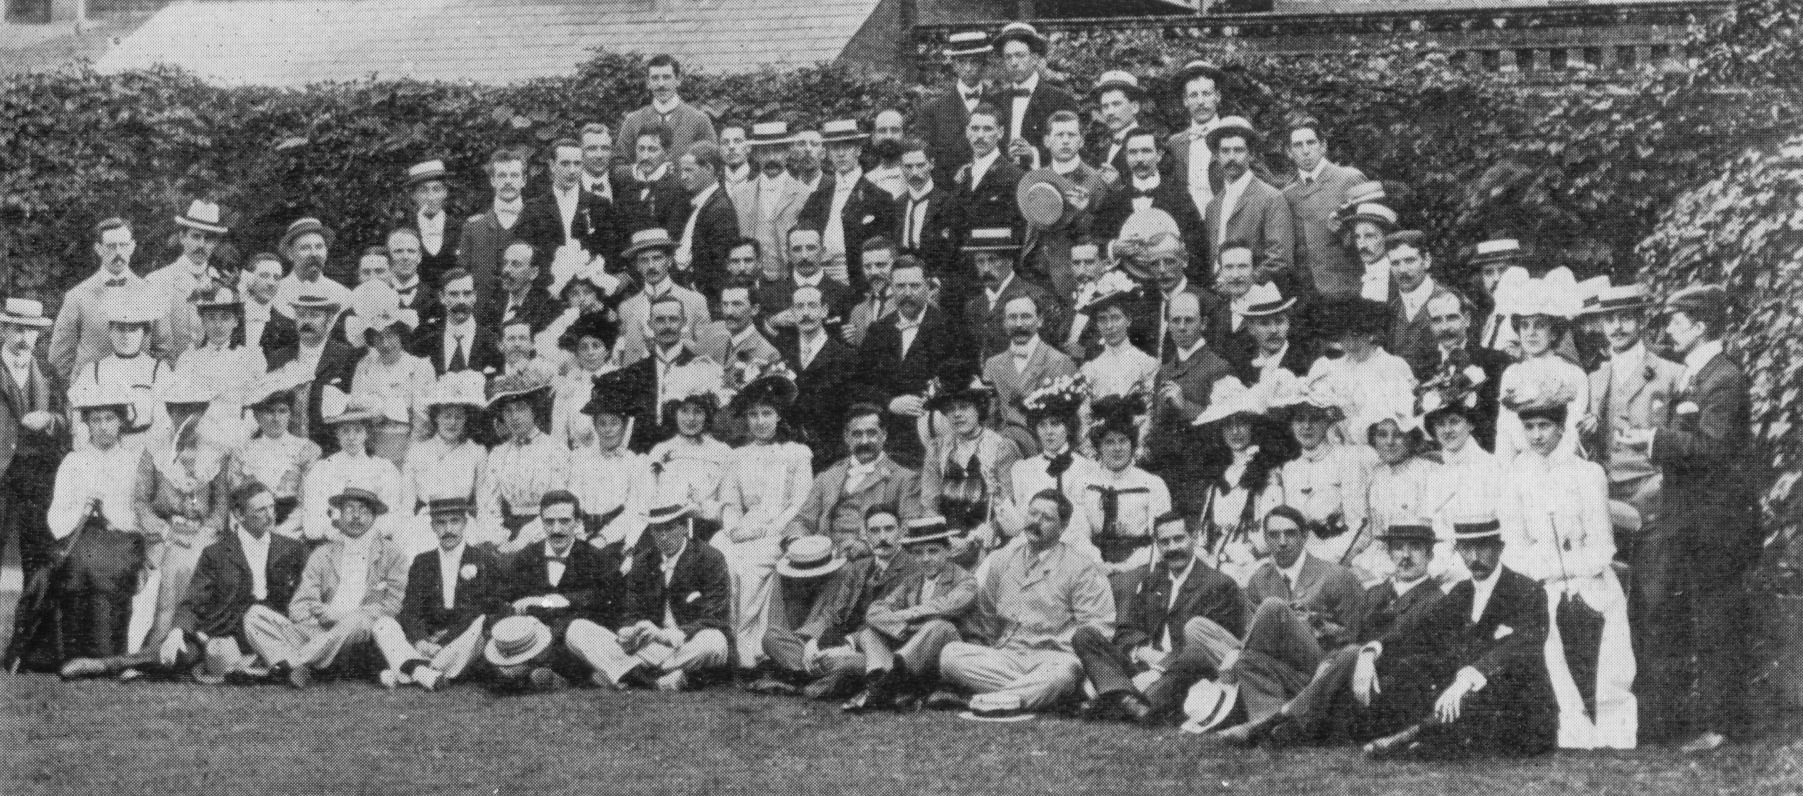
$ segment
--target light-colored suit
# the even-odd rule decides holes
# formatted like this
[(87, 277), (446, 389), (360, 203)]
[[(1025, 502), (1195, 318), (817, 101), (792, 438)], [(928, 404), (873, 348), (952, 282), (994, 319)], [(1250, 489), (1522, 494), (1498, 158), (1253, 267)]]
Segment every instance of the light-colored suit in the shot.
[(1317, 290), (1326, 295), (1358, 294), (1364, 268), (1341, 243), (1334, 216), (1351, 188), (1368, 180), (1358, 169), (1328, 162), (1323, 164), (1319, 176), (1308, 184), (1299, 177), (1283, 188), (1282, 192), (1291, 205), (1294, 220), (1295, 254), (1298, 264), (1310, 269)]
[(1221, 242), (1243, 240), (1252, 247), (1255, 263), (1260, 273), (1291, 274), (1294, 263), (1294, 222), (1290, 204), (1283, 194), (1255, 174), (1237, 201), (1230, 216), (1226, 220), (1221, 219), (1222, 191), (1218, 191), (1204, 216), (1204, 224), (1210, 267), (1218, 261)]
[[(53, 370), (66, 384), (78, 367), (112, 354), (105, 300), (115, 291), (124, 291), (140, 300), (160, 304), (163, 297), (142, 278), (129, 271), (117, 279), (101, 269), (66, 293), (49, 336), (48, 359)], [(147, 346), (151, 355), (161, 358), (168, 347), (167, 320), (159, 319), (153, 323)], [(108, 282), (123, 279), (123, 283), (115, 285)]]
[(876, 460), (874, 472), (848, 493), (846, 483), (853, 458), (838, 461), (816, 476), (804, 504), (786, 530), (786, 535), (791, 537), (818, 534), (833, 535), (838, 532), (862, 529), (864, 510), (870, 506), (885, 505), (898, 509), (906, 520), (920, 515), (920, 482), (918, 472), (900, 465), (885, 455)]
[[(1036, 437), (1028, 426), (1025, 412), (1020, 406), (1020, 400), (1040, 386), (1043, 381), (1076, 373), (1078, 368), (1073, 359), (1040, 339), (1024, 368), (1017, 371), (1011, 351), (1006, 350), (989, 358), (984, 364), (983, 379), (996, 389), (1002, 422), (1009, 428), (1003, 430), (1018, 443), (1023, 443), (1023, 452), (1030, 456), (1038, 453), (1039, 448)], [(1016, 429), (1025, 433), (1008, 433)]]
[(251, 607), (245, 617), (245, 632), (251, 647), (269, 664), (287, 663), (290, 667), (329, 668), (348, 645), (373, 643), (372, 627), (377, 618), (397, 616), (404, 600), (410, 559), (401, 545), (382, 535), (371, 540), (364, 593), (358, 607), (328, 627), (320, 615), (333, 603), (339, 588), (338, 565), (346, 550), (347, 540), (340, 536), (311, 553), (286, 616), (262, 604)]
[(755, 326), (749, 328), (750, 334), (743, 342), (736, 344), (732, 341), (732, 333), (726, 328), (725, 321), (716, 320), (694, 327), (695, 341), (693, 349), (697, 354), (711, 359), (729, 369), (738, 358), (747, 357), (753, 361), (772, 362), (784, 359), (776, 347), (758, 331)]
[[(642, 292), (622, 302), (619, 309), (620, 333), (615, 349), (616, 361), (621, 368), (630, 365), (648, 356), (650, 298)], [(706, 299), (695, 291), (672, 284), (670, 290), (684, 306), (687, 323), (685, 339), (694, 342), (697, 328), (712, 320)]]
[(1655, 356), (1641, 345), (1638, 355), (1625, 360), (1611, 358), (1589, 375), (1591, 387), (1589, 413), (1596, 418), (1596, 430), (1584, 442), (1593, 459), (1603, 466), (1608, 476), (1611, 498), (1624, 500), (1640, 511), (1644, 521), (1656, 513), (1662, 477), (1660, 468), (1648, 459), (1646, 447), (1641, 445), (1622, 445), (1617, 442), (1617, 430), (1654, 428), (1671, 423), (1675, 396), (1681, 388), (1684, 371), (1683, 365)]
[[(1166, 156), (1171, 159), (1163, 171), (1185, 182), (1196, 209), (1197, 219), (1203, 218), (1211, 199), (1220, 191), (1221, 173), (1219, 162), (1213, 159), (1211, 151), (1206, 183), (1198, 185), (1190, 176), (1190, 157), (1192, 146), (1201, 133), (1193, 125), (1171, 135), (1165, 140)], [(1207, 127), (1212, 128), (1213, 122)]]
[(729, 189), (729, 195), (738, 214), (741, 233), (758, 240), (761, 251), (760, 263), (767, 269), (786, 261), (787, 234), (796, 224), (800, 213), (809, 196), (807, 187), (785, 172), (777, 180), (779, 187), (775, 194), (775, 204), (773, 208), (760, 203), (764, 195), (760, 190), (760, 178), (754, 177)]

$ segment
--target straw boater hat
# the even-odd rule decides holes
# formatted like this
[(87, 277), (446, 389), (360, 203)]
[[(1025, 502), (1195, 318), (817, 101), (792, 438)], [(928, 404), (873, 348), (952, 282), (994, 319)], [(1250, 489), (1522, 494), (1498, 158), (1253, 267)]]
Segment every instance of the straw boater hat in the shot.
[(291, 308), (297, 313), (302, 310), (317, 310), (327, 312), (335, 312), (339, 307), (337, 300), (309, 286), (303, 287), (301, 292), (290, 301)]
[(174, 221), (179, 226), (214, 235), (223, 236), (229, 231), (229, 227), (223, 223), (221, 207), (215, 203), (199, 199), (192, 201), (185, 213), (176, 216)]
[(1224, 80), (1224, 72), (1218, 67), (1207, 61), (1198, 59), (1187, 62), (1176, 74), (1177, 85), (1181, 86), (1198, 77), (1209, 77), (1218, 87)]
[(532, 660), (548, 649), (553, 643), (553, 633), (542, 621), (530, 616), (510, 616), (497, 621), (490, 630), (490, 638), (484, 650), (484, 657), (492, 665), (505, 668), (524, 664)]
[(1264, 317), (1286, 312), (1296, 304), (1296, 298), (1284, 296), (1274, 282), (1265, 282), (1254, 285), (1246, 294), (1246, 307), (1242, 314), (1246, 317)]
[(673, 240), (665, 229), (657, 228), (649, 228), (633, 233), (628, 248), (622, 252), (622, 258), (630, 262), (640, 253), (655, 250), (662, 250), (668, 253), (674, 252), (678, 245), (677, 241)]
[(321, 388), (320, 409), (323, 423), (329, 426), (353, 422), (369, 422), (381, 416), (379, 412), (365, 403), (360, 396), (355, 398), (333, 385), (328, 384)]
[(831, 538), (823, 535), (810, 535), (796, 538), (788, 546), (777, 565), (777, 571), (783, 577), (795, 579), (809, 579), (823, 577), (839, 570), (846, 564), (845, 558), (840, 555), (838, 547)]
[(443, 161), (438, 159), (434, 159), (415, 164), (409, 168), (406, 178), (406, 187), (410, 189), (424, 183), (445, 180), (447, 176), (447, 169)]
[(1035, 227), (1040, 228), (1055, 226), (1080, 210), (1069, 198), (1079, 189), (1070, 179), (1047, 168), (1034, 170), (1023, 176), (1017, 186), (1016, 201), (1022, 217)]
[(1210, 679), (1197, 680), (1188, 691), (1183, 706), (1186, 719), (1180, 728), (1183, 732), (1193, 734), (1204, 734), (1223, 724), (1233, 712), (1236, 705), (1239, 689), (1238, 681), (1222, 684)]
[(1348, 207), (1341, 217), (1341, 225), (1349, 229), (1359, 221), (1366, 221), (1374, 224), (1387, 233), (1398, 225), (1398, 217), (1395, 211), (1383, 204), (1376, 202), (1363, 202)]
[(1400, 522), (1388, 525), (1377, 537), (1380, 542), (1395, 542), (1414, 541), (1432, 544), (1437, 541), (1437, 536), (1429, 521), (1423, 520)]
[(870, 135), (863, 131), (858, 120), (854, 119), (838, 119), (825, 122), (819, 130), (826, 144), (838, 143), (847, 143), (867, 139)]
[(335, 238), (332, 230), (324, 225), (319, 219), (311, 217), (304, 217), (295, 221), (288, 226), (281, 239), (280, 244), (282, 248), (287, 248), (299, 237), (306, 234), (313, 233), (321, 235), (329, 247)]
[(1500, 538), (1502, 534), (1500, 523), (1492, 511), (1473, 512), (1460, 518), (1455, 518), (1452, 524), (1454, 541), (1468, 541), (1492, 538)]
[(1121, 90), (1131, 99), (1138, 100), (1145, 95), (1137, 77), (1131, 73), (1123, 70), (1108, 70), (1101, 75), (1092, 89), (1092, 95), (1098, 96), (1107, 91), (1114, 90)]
[(389, 509), (376, 493), (363, 487), (353, 485), (345, 487), (339, 494), (335, 495), (328, 500), (328, 504), (334, 508), (340, 507), (343, 503), (354, 500), (364, 503), (374, 514), (379, 515), (385, 514)]
[(747, 136), (749, 145), (753, 147), (763, 147), (786, 146), (794, 142), (794, 137), (790, 132), (788, 124), (783, 121), (771, 121), (753, 124)]
[(474, 505), (470, 498), (459, 496), (431, 498), (427, 503), (428, 516), (449, 515), (457, 515), (468, 516), (473, 514)]
[(911, 519), (906, 522), (905, 535), (901, 542), (903, 546), (915, 545), (936, 542), (949, 542), (956, 534), (949, 527), (945, 518), (941, 516), (930, 516)]
[(992, 41), (992, 47), (995, 52), (1000, 54), (1008, 42), (1018, 40), (1024, 42), (1034, 54), (1044, 56), (1049, 48), (1049, 41), (1030, 24), (1023, 22), (1012, 22), (1003, 26)]
[(52, 320), (45, 315), (43, 304), (36, 300), (21, 298), (7, 298), (4, 303), (4, 308), (0, 310), (0, 324), (34, 328), (46, 328), (52, 324)]
[(1588, 307), (1589, 311), (1599, 314), (1605, 314), (1624, 311), (1637, 311), (1644, 310), (1648, 304), (1644, 289), (1638, 282), (1624, 285), (1611, 285), (1598, 292), (1594, 307)]
[(1259, 139), (1257, 131), (1250, 121), (1241, 116), (1230, 116), (1219, 119), (1215, 126), (1205, 134), (1205, 139), (1210, 149), (1217, 151), (1221, 138), (1231, 135), (1239, 135), (1245, 138), (1249, 148), (1256, 148)]
[(990, 36), (987, 32), (979, 30), (954, 32), (947, 36), (945, 45), (940, 53), (947, 58), (955, 58), (985, 56), (991, 52)]
[(1681, 290), (1667, 299), (1663, 314), (1681, 312), (1689, 316), (1710, 319), (1723, 319), (1728, 315), (1729, 301), (1726, 291), (1718, 285), (1698, 285)]
[(690, 517), (688, 506), (681, 504), (670, 504), (647, 510), (646, 520), (647, 526), (664, 525), (680, 521)]
[(1022, 698), (1016, 693), (996, 692), (973, 695), (970, 700), (968, 709), (959, 715), (963, 718), (971, 720), (995, 722), (1015, 722), (1033, 719), (1034, 714), (1026, 710)]
[(1495, 261), (1511, 261), (1519, 258), (1522, 254), (1522, 249), (1518, 240), (1511, 238), (1502, 238), (1483, 241), (1477, 244), (1468, 263), (1473, 266)]
[(970, 230), (966, 241), (962, 248), (963, 252), (994, 251), (999, 252), (1016, 251), (1021, 247), (1013, 228), (1004, 227), (998, 228), (978, 228)]

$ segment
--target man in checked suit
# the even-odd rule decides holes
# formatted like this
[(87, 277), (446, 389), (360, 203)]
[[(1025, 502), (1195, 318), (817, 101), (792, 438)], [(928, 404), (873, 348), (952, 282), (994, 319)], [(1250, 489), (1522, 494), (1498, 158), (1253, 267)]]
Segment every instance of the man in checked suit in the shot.
[(1073, 648), (1098, 695), (1084, 711), (1090, 718), (1152, 721), (1176, 712), (1193, 681), (1207, 674), (1199, 669), (1172, 667), (1186, 645), (1204, 643), (1197, 620), (1203, 618), (1237, 636), (1244, 627), (1250, 606), (1234, 580), (1197, 559), (1194, 537), (1187, 531), (1183, 515), (1170, 511), (1155, 520), (1155, 542), (1160, 558), (1125, 605), (1111, 640), (1092, 627), (1079, 628), (1072, 640)]
[(985, 100), (989, 88), (984, 81), (990, 50), (989, 34), (982, 31), (964, 31), (950, 34), (942, 53), (950, 62), (955, 79), (923, 102), (919, 109), (913, 133), (925, 143), (929, 160), (937, 165), (931, 176), (940, 184), (951, 184), (958, 170), (969, 161), (970, 153), (965, 136), (969, 113)]
[(504, 612), (504, 566), (493, 553), (465, 544), (465, 531), (474, 506), (466, 496), (429, 500), (428, 509), (438, 548), (416, 555), (409, 569), (406, 592), (398, 615), (377, 619), (371, 631), (388, 667), (379, 675), (383, 685), (390, 688), (411, 683), (430, 691), (459, 678), (479, 654), (487, 620)]

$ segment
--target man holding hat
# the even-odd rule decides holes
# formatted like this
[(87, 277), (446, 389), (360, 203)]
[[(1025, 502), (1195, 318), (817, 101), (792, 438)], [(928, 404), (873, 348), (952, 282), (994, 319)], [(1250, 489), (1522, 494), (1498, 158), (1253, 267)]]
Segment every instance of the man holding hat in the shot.
[[(1608, 287), (1599, 296), (1596, 308), (1609, 349), (1609, 358), (1589, 375), (1591, 403), (1577, 428), (1585, 437), (1584, 447), (1608, 474), (1610, 500), (1622, 500), (1635, 507), (1648, 527), (1657, 522), (1662, 479), (1659, 468), (1649, 458), (1644, 447), (1624, 445), (1620, 432), (1653, 428), (1671, 421), (1684, 374), (1683, 366), (1652, 353), (1643, 342), (1645, 295), (1639, 283)], [(1626, 560), (1632, 561), (1632, 539), (1617, 539)]]
[(1311, 273), (1295, 270), (1294, 247), (1294, 217), (1289, 202), (1282, 193), (1254, 173), (1259, 135), (1249, 121), (1241, 117), (1233, 116), (1219, 120), (1204, 137), (1221, 168), (1222, 187), (1204, 214), (1204, 231), (1210, 263), (1218, 261), (1220, 250), (1229, 242), (1243, 242), (1253, 250), (1258, 281), (1277, 280), (1287, 295), (1300, 296), (1314, 292)]
[(787, 154), (794, 139), (785, 121), (770, 121), (752, 124), (748, 138), (755, 176), (730, 188), (730, 197), (739, 218), (738, 228), (742, 234), (758, 241), (761, 267), (766, 275), (780, 274), (788, 231), (796, 226), (802, 209), (811, 195), (806, 187), (788, 173), (785, 166)]
[(276, 307), (291, 307), (302, 294), (322, 295), (338, 307), (348, 306), (350, 289), (325, 274), (324, 270), (328, 263), (329, 250), (335, 234), (317, 218), (305, 217), (290, 223), (281, 240), (280, 251), (290, 264), (290, 271), (277, 285)]
[(1301, 116), (1291, 121), (1288, 127), (1287, 153), (1297, 172), (1296, 179), (1281, 190), (1292, 207), (1297, 237), (1297, 257), (1300, 264), (1309, 268), (1315, 286), (1322, 294), (1341, 295), (1357, 293), (1361, 287), (1361, 269), (1351, 260), (1339, 241), (1337, 213), (1353, 187), (1367, 182), (1365, 175), (1356, 168), (1333, 163), (1326, 158), (1327, 146), (1320, 122), (1312, 116)]
[(379, 678), (387, 688), (412, 682), (429, 691), (460, 677), (481, 651), (484, 629), (490, 617), (498, 617), (504, 607), (504, 567), (490, 552), (466, 545), (464, 533), (474, 508), (465, 496), (429, 500), (428, 508), (438, 548), (420, 553), (409, 567), (405, 594), (397, 616), (377, 618), (371, 631), (387, 665)]
[(583, 507), (574, 494), (560, 489), (547, 492), (538, 502), (538, 524), (544, 531), (543, 543), (536, 543), (501, 561), (506, 568), (502, 597), (511, 604), (512, 618), (501, 622), (520, 625), (517, 619), (528, 618), (544, 626), (542, 652), (555, 644), (557, 650), (544, 663), (545, 673), (507, 671), (535, 656), (505, 656), (497, 662), (496, 646), (505, 646), (501, 623), (493, 624), (487, 659), (502, 669), (503, 682), (517, 682), (515, 675), (531, 675), (533, 684), (541, 686), (554, 675), (566, 679), (591, 675), (602, 653), (589, 641), (595, 631), (609, 632), (620, 625), (627, 588), (623, 573), (629, 552), (618, 547), (603, 549), (577, 542), (586, 534)]
[(838, 119), (824, 123), (821, 129), (832, 171), (830, 175), (831, 191), (824, 186), (809, 197), (798, 217), (798, 224), (823, 230), (823, 254), (827, 273), (837, 279), (844, 273), (844, 281), (855, 290), (863, 290), (866, 284), (860, 258), (863, 241), (877, 235), (887, 235), (895, 225), (893, 196), (866, 178), (860, 163), (864, 140), (868, 138), (857, 119)]
[(7, 497), (0, 509), (0, 554), (10, 539), (16, 542), (25, 583), (50, 560), (52, 540), (45, 522), (57, 467), (68, 448), (68, 423), (62, 405), (65, 395), (46, 361), (36, 354), (39, 335), (52, 324), (39, 301), (21, 298), (7, 298), (0, 315), (0, 391), (0, 493)]
[(405, 220), (403, 228), (410, 228), (416, 232), (421, 253), (418, 275), (428, 291), (438, 286), (444, 273), (457, 266), (457, 246), (461, 239), (461, 220), (451, 217), (446, 210), (449, 193), (447, 167), (442, 160), (432, 159), (409, 166), (404, 185), (408, 196), (411, 213)]
[[(1018, 184), (1025, 171), (1000, 150), (1002, 111), (985, 102), (972, 111), (966, 130), (971, 155), (969, 163), (960, 168), (953, 183), (948, 186), (953, 204), (951, 219), (954, 243), (968, 246), (976, 229), (1005, 228), (1018, 231), (1023, 225), (1016, 197)], [(1029, 145), (1026, 150), (1030, 155), (1038, 151)]]
[(1193, 213), (1187, 212), (1190, 201), (1181, 182), (1162, 173), (1162, 155), (1156, 134), (1143, 128), (1135, 128), (1123, 137), (1120, 159), (1125, 167), (1105, 198), (1100, 200), (1095, 212), (1094, 233), (1102, 239), (1119, 239), (1128, 218), (1134, 213), (1148, 209), (1163, 210), (1176, 222), (1186, 245), (1193, 251), (1200, 251), (1201, 225)]
[[(1745, 724), (1738, 696), (1745, 676), (1747, 599), (1741, 580), (1757, 561), (1761, 547), (1758, 494), (1763, 487), (1750, 464), (1752, 443), (1748, 381), (1741, 367), (1724, 352), (1723, 340), (1731, 320), (1728, 293), (1718, 285), (1701, 285), (1681, 290), (1666, 301), (1663, 324), (1675, 352), (1683, 356), (1684, 371), (1672, 414), (1649, 429), (1624, 428), (1615, 432), (1623, 445), (1646, 446), (1648, 459), (1661, 468), (1663, 484), (1658, 520), (1635, 550), (1637, 648), (1647, 658), (1639, 690), (1645, 703), (1643, 737), (1653, 741), (1691, 737), (1681, 748), (1688, 752), (1716, 749)], [(1687, 662), (1696, 656), (1695, 687), (1702, 697), (1693, 712), (1683, 709), (1692, 688)]]
[(689, 690), (729, 667), (732, 653), (730, 640), (731, 580), (724, 556), (716, 549), (693, 538), (691, 517), (686, 506), (674, 505), (651, 509), (647, 516), (647, 527), (655, 546), (633, 553), (630, 571), (626, 573), (625, 605), (618, 632), (582, 619), (570, 625), (568, 645), (595, 670), (594, 682), (622, 690), (635, 687), (672, 691)]
[(272, 667), (271, 676), (284, 677), (296, 688), (307, 688), (316, 672), (331, 668), (345, 653), (371, 645), (375, 620), (397, 615), (405, 594), (409, 561), (397, 545), (382, 534), (370, 532), (377, 519), (389, 509), (376, 493), (360, 486), (348, 486), (331, 498), (332, 522), (339, 534), (312, 553), (286, 615), (262, 604), (251, 606), (245, 614), (245, 632), (250, 645)]
[(1075, 296), (1083, 280), (1073, 273), (1071, 249), (1089, 238), (1094, 220), (1094, 210), (1110, 190), (1101, 173), (1080, 159), (1083, 140), (1082, 120), (1073, 112), (1060, 110), (1049, 118), (1044, 144), (1050, 156), (1050, 162), (1025, 174), (1018, 184), (1016, 200), (1027, 227), (1022, 259), (1028, 270), (1049, 283), (1058, 296)]
[(171, 359), (178, 357), (200, 336), (200, 319), (191, 300), (197, 292), (225, 287), (237, 289), (236, 275), (226, 273), (211, 263), (212, 255), (229, 230), (222, 220), (222, 209), (215, 203), (197, 199), (191, 203), (186, 212), (175, 217), (182, 254), (174, 261), (148, 275), (144, 280), (156, 295), (164, 297), (168, 309), (165, 321), (169, 334), (169, 344), (165, 355)]
[[(48, 359), (55, 374), (66, 382), (72, 382), (77, 369), (107, 355), (111, 350), (109, 334), (110, 320), (107, 309), (116, 294), (134, 298), (154, 295), (144, 280), (131, 270), (130, 263), (135, 247), (132, 225), (123, 218), (113, 217), (99, 222), (94, 229), (94, 250), (102, 267), (65, 294), (50, 336)], [(162, 318), (157, 317), (151, 329), (147, 348), (154, 352), (167, 346), (167, 332)]]
[[(851, 634), (862, 624), (864, 606), (858, 605), (860, 572), (846, 566), (845, 552), (827, 535), (810, 535), (790, 539), (776, 566), (777, 582), (771, 592), (768, 610), (769, 622), (762, 639), (763, 655), (760, 678), (746, 687), (755, 693), (792, 695), (804, 690), (810, 698), (831, 698), (863, 672), (864, 660), (849, 643)], [(892, 532), (898, 524), (893, 510), (873, 510), (867, 520), (885, 518)]]
[[(906, 535), (899, 541), (910, 561), (895, 585), (869, 605), (854, 641), (865, 660), (864, 689), (842, 707), (852, 713), (878, 708), (917, 706), (937, 681), (939, 657), (945, 645), (960, 639), (958, 624), (976, 601), (976, 584), (970, 573), (949, 559), (954, 532), (948, 528), (943, 517), (922, 517), (906, 521)], [(874, 552), (881, 547), (880, 541), (871, 545)]]
[(992, 40), (992, 47), (1000, 59), (1005, 84), (998, 87), (1001, 102), (996, 103), (1008, 158), (1028, 169), (1043, 160), (1043, 153), (1035, 148), (1045, 135), (1047, 118), (1059, 110), (1078, 111), (1077, 100), (1063, 89), (1047, 83), (1041, 71), (1050, 42), (1029, 23), (1013, 21), (1003, 26)]
[(928, 157), (938, 166), (932, 177), (942, 184), (950, 184), (959, 168), (969, 161), (969, 149), (964, 136), (969, 114), (980, 103), (994, 98), (984, 80), (991, 50), (989, 34), (983, 30), (955, 32), (949, 35), (941, 52), (951, 66), (954, 78), (947, 86), (935, 92), (919, 106), (915, 129), (917, 135), (926, 142)]

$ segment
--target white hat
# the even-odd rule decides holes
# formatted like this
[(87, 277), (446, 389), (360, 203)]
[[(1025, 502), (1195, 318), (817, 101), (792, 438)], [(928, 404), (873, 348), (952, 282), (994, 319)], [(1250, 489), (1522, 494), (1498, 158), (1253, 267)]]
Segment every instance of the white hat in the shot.
[(222, 212), (220, 206), (212, 202), (197, 199), (192, 202), (185, 213), (175, 217), (175, 223), (180, 226), (215, 235), (224, 235), (230, 230), (222, 221)]
[(1019, 694), (1000, 692), (973, 695), (970, 701), (968, 710), (959, 715), (963, 718), (974, 720), (998, 722), (1014, 722), (1032, 719), (1035, 715), (1027, 711)]
[(1583, 304), (1578, 285), (1570, 270), (1560, 266), (1539, 279), (1530, 279), (1518, 294), (1512, 314), (1518, 316), (1544, 315), (1569, 320), (1579, 316)]
[(1224, 722), (1231, 714), (1237, 702), (1239, 686), (1237, 682), (1222, 684), (1205, 678), (1193, 684), (1187, 693), (1183, 708), (1187, 719), (1179, 728), (1184, 732), (1194, 734), (1207, 733)]
[(43, 304), (37, 300), (22, 298), (6, 298), (4, 305), (4, 309), (0, 311), (0, 323), (35, 328), (44, 328), (52, 325), (52, 320), (45, 315)]
[(345, 322), (345, 333), (347, 341), (357, 346), (363, 346), (365, 334), (371, 330), (386, 329), (398, 323), (410, 330), (418, 328), (419, 318), (416, 310), (401, 307), (401, 296), (387, 281), (373, 279), (354, 288), (349, 301), (350, 313)]

